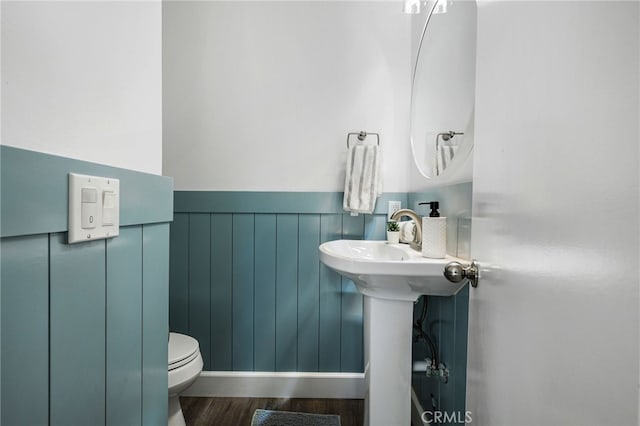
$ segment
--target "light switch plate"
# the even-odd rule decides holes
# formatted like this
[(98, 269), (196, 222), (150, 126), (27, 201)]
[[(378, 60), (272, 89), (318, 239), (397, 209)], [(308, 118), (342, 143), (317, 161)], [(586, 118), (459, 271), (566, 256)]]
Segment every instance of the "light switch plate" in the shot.
[[(119, 179), (104, 177), (91, 176), (73, 173), (69, 173), (68, 190), (68, 244), (114, 237), (119, 235), (119, 208), (120, 192)], [(105, 198), (104, 193), (107, 193), (109, 202), (106, 208), (103, 204)], [(111, 225), (104, 224), (103, 217), (106, 210), (107, 218)], [(95, 189), (95, 196), (87, 197), (94, 191), (85, 191), (88, 189)], [(83, 201), (83, 188), (85, 192), (85, 196)], [(85, 227), (83, 227), (83, 213)]]
[(401, 209), (401, 201), (389, 201), (388, 204), (388, 216), (387, 220), (390, 221), (393, 214), (397, 210)]

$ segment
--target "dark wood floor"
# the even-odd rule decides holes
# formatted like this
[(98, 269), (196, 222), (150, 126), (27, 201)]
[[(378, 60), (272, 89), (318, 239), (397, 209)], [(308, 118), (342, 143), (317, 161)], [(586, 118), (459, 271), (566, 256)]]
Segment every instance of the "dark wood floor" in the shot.
[(321, 414), (338, 414), (341, 418), (341, 426), (363, 426), (364, 400), (352, 399), (348, 400), (340, 399), (284, 399), (262, 398), (215, 398), (181, 397), (180, 401), (187, 426), (249, 426), (255, 409), (263, 409)]

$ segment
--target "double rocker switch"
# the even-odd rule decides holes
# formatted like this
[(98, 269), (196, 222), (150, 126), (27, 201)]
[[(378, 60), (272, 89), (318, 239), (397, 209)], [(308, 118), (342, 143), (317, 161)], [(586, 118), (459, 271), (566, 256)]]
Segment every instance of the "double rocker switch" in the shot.
[(93, 176), (74, 173), (69, 173), (68, 202), (68, 238), (67, 242), (71, 244), (86, 241), (115, 237), (119, 235), (120, 215), (120, 182), (117, 178)]
[(98, 199), (100, 190), (93, 188), (82, 188), (81, 193), (81, 227), (84, 229), (92, 229), (98, 226), (113, 226), (116, 212), (115, 207), (116, 194), (112, 191), (106, 190), (101, 192), (101, 203), (102, 207), (101, 224), (98, 223), (100, 215), (98, 215)]

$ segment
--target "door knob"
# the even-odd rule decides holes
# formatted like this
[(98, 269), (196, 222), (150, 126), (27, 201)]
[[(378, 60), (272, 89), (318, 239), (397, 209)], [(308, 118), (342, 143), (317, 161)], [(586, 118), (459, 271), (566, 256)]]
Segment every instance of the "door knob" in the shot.
[(465, 266), (459, 262), (455, 261), (449, 263), (445, 266), (444, 271), (444, 275), (450, 282), (457, 283), (461, 282), (464, 279), (468, 279), (472, 287), (476, 288), (478, 284), (479, 274), (478, 266), (474, 259), (470, 264)]

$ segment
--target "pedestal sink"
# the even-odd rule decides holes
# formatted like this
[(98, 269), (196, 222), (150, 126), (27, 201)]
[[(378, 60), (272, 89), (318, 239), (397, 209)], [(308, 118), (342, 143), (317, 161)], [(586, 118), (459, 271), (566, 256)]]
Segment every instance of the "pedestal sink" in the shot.
[(443, 259), (428, 259), (405, 244), (388, 244), (384, 241), (336, 240), (319, 245), (320, 259), (324, 264), (353, 281), (360, 292), (364, 295), (365, 373), (368, 389), (365, 398), (365, 426), (409, 426), (411, 422), (411, 350), (413, 309), (414, 301), (421, 295), (449, 296), (456, 294), (466, 283), (451, 283), (442, 274), (447, 263), (461, 260), (450, 256)]

